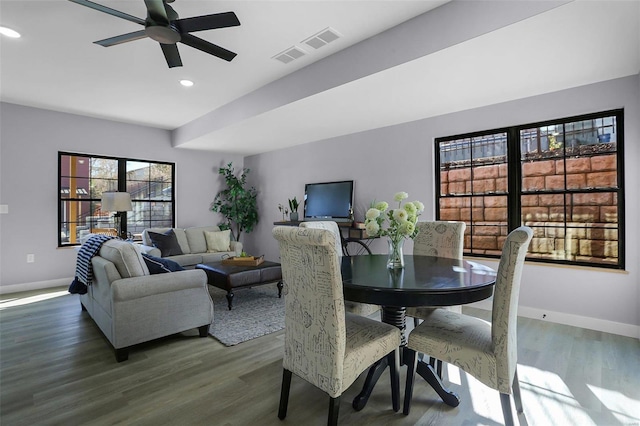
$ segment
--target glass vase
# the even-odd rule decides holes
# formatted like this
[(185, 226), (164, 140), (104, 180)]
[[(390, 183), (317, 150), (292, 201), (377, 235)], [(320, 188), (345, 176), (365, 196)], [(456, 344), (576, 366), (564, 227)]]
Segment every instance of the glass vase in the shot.
[(388, 269), (399, 269), (404, 268), (404, 260), (403, 251), (404, 237), (397, 240), (391, 239), (393, 238), (388, 238), (388, 244), (389, 248), (387, 266)]

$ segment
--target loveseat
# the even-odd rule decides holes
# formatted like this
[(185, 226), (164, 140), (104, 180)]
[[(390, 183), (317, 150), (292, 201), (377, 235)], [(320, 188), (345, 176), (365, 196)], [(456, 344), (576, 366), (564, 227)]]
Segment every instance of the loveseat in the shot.
[(129, 347), (144, 342), (195, 328), (199, 328), (200, 337), (206, 337), (213, 318), (213, 305), (207, 288), (206, 275), (202, 270), (189, 270), (151, 275), (138, 246), (125, 241), (113, 239), (103, 243), (97, 255), (92, 258), (93, 281), (87, 288), (87, 293), (79, 295), (83, 310), (87, 311), (114, 348), (116, 360), (120, 362), (128, 359)]
[[(229, 240), (230, 231), (222, 231), (216, 226), (202, 226), (204, 227), (176, 228), (149, 228), (144, 230), (142, 234), (142, 244), (141, 249), (146, 253), (153, 256), (166, 258), (174, 261), (186, 268), (193, 267), (199, 263), (204, 263), (218, 261), (228, 257), (239, 256), (242, 252), (242, 243)], [(166, 235), (171, 230), (178, 244), (180, 254), (167, 254), (162, 252), (156, 245), (152, 239), (153, 233), (162, 235)], [(226, 236), (229, 246), (222, 249), (219, 247), (212, 247), (211, 240), (212, 235), (216, 235), (220, 232), (220, 237)], [(208, 245), (208, 236), (210, 245)]]

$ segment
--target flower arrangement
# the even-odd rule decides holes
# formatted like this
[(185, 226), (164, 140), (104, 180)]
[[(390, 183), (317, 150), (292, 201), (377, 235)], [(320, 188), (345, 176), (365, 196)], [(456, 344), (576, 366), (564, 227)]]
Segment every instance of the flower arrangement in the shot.
[[(424, 204), (419, 201), (406, 202), (403, 207), (402, 201), (408, 198), (407, 192), (397, 192), (394, 197), (394, 201), (398, 202), (398, 207), (394, 209), (389, 209), (389, 204), (383, 201), (379, 202), (372, 202), (371, 206), (366, 213), (365, 218), (365, 228), (368, 235), (373, 236), (387, 236), (389, 239), (389, 268), (403, 267), (404, 263), (402, 252), (402, 244), (405, 238), (414, 238), (417, 234), (416, 224), (418, 216), (424, 211)], [(388, 221), (387, 229), (383, 228), (385, 221)]]

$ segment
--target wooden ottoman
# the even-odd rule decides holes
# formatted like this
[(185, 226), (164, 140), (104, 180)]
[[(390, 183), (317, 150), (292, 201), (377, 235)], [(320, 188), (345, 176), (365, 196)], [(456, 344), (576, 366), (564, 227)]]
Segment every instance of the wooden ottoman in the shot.
[(196, 269), (204, 270), (207, 276), (208, 284), (227, 291), (228, 307), (231, 311), (234, 294), (234, 289), (245, 287), (251, 287), (271, 283), (277, 281), (278, 297), (281, 298), (283, 285), (282, 279), (281, 266), (279, 263), (266, 261), (256, 266), (234, 265), (229, 265), (218, 262), (205, 263), (196, 265)]

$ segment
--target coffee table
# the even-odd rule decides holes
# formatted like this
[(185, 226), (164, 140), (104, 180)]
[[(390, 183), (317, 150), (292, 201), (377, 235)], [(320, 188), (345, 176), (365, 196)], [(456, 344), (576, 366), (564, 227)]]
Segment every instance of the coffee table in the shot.
[(281, 265), (275, 262), (265, 261), (257, 266), (233, 265), (226, 265), (221, 262), (214, 262), (199, 264), (196, 265), (196, 269), (202, 269), (207, 275), (208, 284), (227, 291), (228, 308), (231, 310), (234, 296), (233, 289), (262, 285), (278, 281), (278, 297), (281, 298), (283, 285), (281, 269)]

